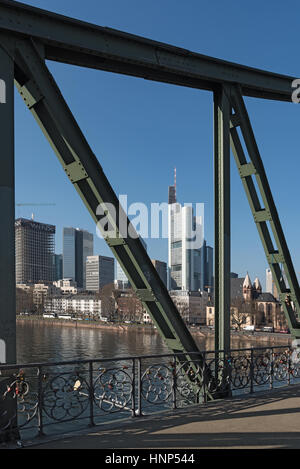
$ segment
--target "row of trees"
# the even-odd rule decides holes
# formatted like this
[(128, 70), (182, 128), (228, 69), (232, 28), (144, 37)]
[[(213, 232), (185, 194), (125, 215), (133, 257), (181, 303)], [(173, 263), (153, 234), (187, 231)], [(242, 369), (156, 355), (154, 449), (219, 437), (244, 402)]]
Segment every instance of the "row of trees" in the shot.
[[(124, 291), (115, 288), (113, 283), (105, 286), (97, 293), (95, 294), (95, 298), (101, 299), (101, 303), (102, 315), (113, 321), (132, 321), (142, 322), (144, 311), (142, 304), (132, 289)], [(240, 331), (246, 324), (257, 324), (265, 319), (267, 323), (275, 322), (274, 313), (270, 308), (269, 314), (265, 315), (264, 311), (259, 311), (257, 302), (251, 300), (245, 301), (243, 297), (232, 299), (231, 306), (231, 325)], [(42, 295), (35, 296), (33, 289), (24, 290), (20, 288), (16, 288), (16, 309), (17, 313), (26, 311), (38, 314), (44, 312), (44, 304), (46, 297)], [(174, 302), (181, 314), (183, 318), (188, 315), (188, 307), (176, 300), (175, 297)], [(276, 313), (276, 321), (280, 327), (285, 327), (285, 321), (284, 314), (280, 311)], [(91, 292), (83, 292), (80, 294), (91, 294)], [(67, 311), (70, 313), (75, 313), (75, 311)]]
[(131, 288), (125, 291), (121, 290), (115, 288), (114, 284), (108, 284), (101, 289), (98, 295), (101, 300), (102, 315), (107, 316), (109, 320), (120, 321), (133, 321), (142, 322), (143, 318), (143, 307), (141, 301), (137, 297), (135, 293)]

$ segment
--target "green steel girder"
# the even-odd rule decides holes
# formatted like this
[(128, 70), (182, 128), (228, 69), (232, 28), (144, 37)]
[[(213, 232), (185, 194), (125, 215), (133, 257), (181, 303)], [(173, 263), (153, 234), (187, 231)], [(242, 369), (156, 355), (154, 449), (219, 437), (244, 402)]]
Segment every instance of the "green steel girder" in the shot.
[(130, 75), (152, 80), (214, 91), (215, 87), (221, 84), (240, 83), (243, 95), (283, 101), (291, 101), (292, 81), (298, 77), (293, 77), (270, 72), (210, 57), (184, 49), (112, 29), (95, 25), (67, 17), (17, 2), (8, 0), (0, 0), (0, 30), (7, 33), (20, 35), (24, 38), (33, 38), (45, 48), (45, 59), (86, 67)]
[[(7, 82), (10, 105), (1, 108), (1, 129), (7, 129), (1, 154), (4, 173), (0, 173), (0, 196), (6, 226), (1, 232), (0, 301), (0, 339), (7, 343), (7, 361), (15, 362), (15, 290), (13, 242), (14, 205), (13, 148), (13, 104), (12, 83), (13, 71), (16, 85), (24, 101), (49, 141), (67, 176), (97, 224), (106, 217), (114, 233), (101, 230), (105, 240), (126, 274), (137, 295), (150, 315), (169, 349), (177, 354), (178, 361), (182, 363), (188, 381), (197, 394), (205, 376), (208, 386), (216, 384), (217, 392), (212, 397), (230, 394), (230, 388), (222, 386), (224, 370), (219, 366), (218, 357), (222, 360), (230, 349), (230, 144), (237, 166), (290, 329), (294, 337), (300, 338), (300, 289), (245, 105), (243, 96), (291, 102), (293, 77), (257, 69), (202, 55), (180, 48), (59, 15), (11, 0), (0, 0), (0, 37), (2, 76)], [(96, 157), (87, 142), (46, 65), (46, 59), (89, 68), (108, 71), (176, 85), (212, 91), (214, 95), (215, 231), (215, 306), (216, 318), (215, 337), (216, 357), (214, 370), (210, 370), (139, 239), (126, 236), (123, 230), (135, 232)], [(247, 158), (237, 129), (239, 128), (247, 150)], [(99, 214), (97, 208), (102, 202), (106, 210)], [(199, 366), (203, 372), (196, 375)], [(285, 283), (283, 271), (289, 284)]]
[[(199, 355), (190, 357), (191, 361), (202, 358), (197, 346), (170, 297), (166, 288), (151, 261), (139, 238), (125, 237), (121, 227), (134, 230), (120, 204), (97, 159), (88, 144), (57, 86), (45, 63), (41, 45), (37, 47), (33, 40), (22, 40), (16, 39), (15, 70), (15, 79), (16, 85), (25, 102), (52, 146), (66, 174), (79, 194), (94, 220), (98, 224), (104, 214), (97, 215), (97, 208), (100, 203), (104, 203), (106, 208), (106, 215), (110, 221), (110, 229), (115, 229), (115, 236), (108, 235), (106, 231), (101, 232), (114, 255), (124, 270), (133, 288), (152, 318), (168, 347), (175, 353), (199, 353)], [(112, 213), (111, 207), (116, 208)], [(186, 360), (189, 355), (184, 355)]]
[(230, 113), (231, 107), (223, 86), (214, 93), (214, 176), (215, 234), (215, 283), (214, 287), (215, 301), (215, 350), (223, 350), (228, 351), (230, 348), (230, 254), (231, 250), (230, 241)]
[(1, 140), (0, 163), (0, 203), (2, 215), (1, 219), (0, 242), (0, 363), (15, 363), (16, 359), (16, 304), (15, 291), (16, 287), (15, 274), (15, 188), (14, 134), (14, 59), (13, 55), (14, 51), (9, 42), (3, 41), (4, 48), (0, 47), (0, 56), (1, 78), (5, 83), (5, 104), (0, 104), (0, 122)]
[[(230, 134), (231, 146), (238, 169), (262, 243), (285, 314), (292, 335), (296, 338), (300, 338), (300, 325), (298, 316), (300, 311), (300, 292), (299, 285), (275, 204), (262, 161), (247, 111), (239, 86), (235, 85), (227, 90), (227, 95), (234, 113), (231, 114), (231, 123)], [(239, 126), (248, 154), (245, 154), (238, 131)], [(283, 272), (285, 274), (288, 284), (284, 280)]]
[[(230, 301), (230, 186), (229, 141), (232, 147), (236, 162), (276, 285), (292, 332), (296, 337), (300, 337), (298, 317), (300, 301), (299, 286), (245, 106), (242, 96), (249, 96), (290, 102), (294, 77), (277, 74), (213, 58), (140, 37), (87, 23), (9, 0), (1, 0), (0, 5), (0, 45), (10, 55), (7, 44), (14, 44), (15, 82), (26, 104), (44, 132), (60, 161), (66, 174), (79, 194), (97, 224), (106, 215), (115, 231), (115, 235), (103, 233), (107, 243), (125, 271), (133, 287), (151, 316), (169, 348), (175, 352), (186, 354), (196, 352), (201, 360), (201, 355), (139, 239), (123, 236), (122, 227), (132, 227), (126, 215), (119, 206), (119, 202), (98, 161), (85, 139), (46, 65), (44, 60), (52, 60), (80, 66), (103, 70), (214, 92), (215, 166), (215, 212), (216, 337), (216, 348), (229, 349), (230, 345), (229, 315)], [(236, 127), (240, 127), (250, 160), (246, 158)], [(108, 203), (105, 214), (97, 214), (98, 204)], [(117, 216), (115, 221), (108, 205), (115, 207)], [(284, 283), (281, 264), (287, 277), (289, 287)], [(261, 204), (254, 182), (255, 178), (263, 203)]]

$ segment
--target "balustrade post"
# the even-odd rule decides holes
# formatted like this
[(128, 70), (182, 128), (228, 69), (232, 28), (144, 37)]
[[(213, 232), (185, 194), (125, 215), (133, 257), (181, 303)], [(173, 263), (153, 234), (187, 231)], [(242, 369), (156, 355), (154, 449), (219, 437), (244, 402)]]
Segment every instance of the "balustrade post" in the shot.
[(172, 372), (172, 388), (173, 406), (174, 411), (177, 407), (177, 399), (176, 395), (177, 385), (177, 367), (176, 356), (174, 356), (173, 360), (173, 366), (171, 365), (173, 369)]
[(207, 401), (207, 381), (206, 364), (206, 352), (203, 352), (203, 356), (202, 375), (202, 380), (203, 398), (203, 402), (206, 403)]
[(290, 384), (290, 380), (291, 382), (290, 378), (291, 372), (291, 365), (290, 350), (286, 351), (287, 355), (288, 371), (287, 369), (288, 373), (288, 377), (287, 382), (289, 386)]
[(228, 396), (232, 397), (232, 362), (231, 351), (229, 351), (224, 354), (224, 365), (225, 375), (226, 385), (226, 389), (228, 393)]
[(131, 414), (132, 412), (132, 417), (135, 417), (136, 415), (136, 375), (135, 358), (133, 358), (132, 363), (132, 407)]
[(254, 393), (254, 352), (252, 347), (251, 351), (250, 362), (250, 392), (251, 394)]
[(95, 426), (94, 417), (94, 392), (93, 373), (93, 363), (91, 360), (89, 363), (89, 396), (90, 416), (90, 427)]
[(138, 358), (137, 376), (138, 392), (138, 403), (136, 415), (138, 416), (142, 416), (142, 381), (141, 362), (141, 358)]
[(39, 432), (38, 433), (40, 437), (44, 436), (43, 427), (43, 387), (42, 383), (43, 377), (42, 368), (40, 365), (38, 368), (38, 428)]
[(273, 389), (274, 373), (274, 351), (272, 348), (271, 355), (271, 361), (270, 378), (270, 389)]

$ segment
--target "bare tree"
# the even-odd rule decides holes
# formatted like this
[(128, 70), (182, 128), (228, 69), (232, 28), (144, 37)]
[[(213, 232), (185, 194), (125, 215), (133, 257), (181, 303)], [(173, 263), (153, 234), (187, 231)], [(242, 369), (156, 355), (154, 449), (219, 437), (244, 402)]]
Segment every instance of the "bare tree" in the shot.
[(187, 324), (189, 323), (190, 311), (190, 309), (188, 305), (180, 300), (180, 298), (174, 297), (172, 299), (182, 318)]
[(118, 312), (117, 299), (120, 294), (120, 291), (116, 289), (113, 283), (104, 286), (100, 291), (98, 295), (101, 301), (101, 307), (102, 315), (107, 317), (110, 321), (114, 319), (116, 319)]
[(119, 319), (123, 321), (135, 321), (140, 322), (142, 321), (144, 309), (142, 303), (136, 295), (133, 289), (131, 288), (125, 291), (121, 291), (119, 296), (117, 300)]
[(254, 323), (255, 310), (255, 306), (253, 300), (247, 301), (241, 297), (236, 297), (231, 302), (231, 323), (237, 330), (241, 330), (248, 322)]
[(35, 307), (33, 299), (33, 292), (31, 288), (29, 291), (26, 291), (21, 288), (16, 287), (16, 312), (18, 313), (26, 311), (27, 312), (31, 312), (35, 311)]
[(132, 289), (130, 289), (130, 295), (128, 298), (128, 319), (131, 321), (135, 321), (140, 322), (142, 321), (143, 313), (143, 306), (141, 302)]

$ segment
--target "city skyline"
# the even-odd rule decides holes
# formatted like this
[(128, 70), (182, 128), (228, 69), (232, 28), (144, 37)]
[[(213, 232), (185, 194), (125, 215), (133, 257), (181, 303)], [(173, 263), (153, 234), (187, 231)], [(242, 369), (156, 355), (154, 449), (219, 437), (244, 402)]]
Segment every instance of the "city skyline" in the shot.
[(92, 0), (0, 0), (0, 117), (2, 134), (0, 196), (3, 212), (0, 245), (0, 441), (2, 449), (102, 449), (104, 464), (197, 464), (204, 449), (251, 449), (300, 449), (297, 402), (300, 379), (300, 264), (298, 206), (298, 150), (300, 87), (298, 52), (299, 7), (295, 2), (227, 1), (152, 2), (115, 0), (104, 2)]
[[(203, 245), (200, 250), (205, 250), (201, 255), (201, 273), (204, 277), (202, 283), (204, 287), (199, 289), (204, 292), (205, 287), (211, 287), (212, 284), (211, 279), (213, 279), (213, 268), (212, 264), (213, 252), (213, 248), (207, 245), (205, 238), (203, 241)], [(85, 289), (85, 286), (81, 287), (74, 279), (74, 275), (63, 275), (63, 253), (57, 253), (55, 241), (52, 247), (54, 259), (50, 261), (53, 271), (53, 282), (60, 281), (65, 279), (75, 281), (76, 285), (82, 289)], [(92, 259), (98, 258), (111, 259), (114, 261), (114, 281), (122, 280), (127, 284), (126, 288), (130, 288), (130, 283), (124, 280), (127, 278), (117, 260), (114, 256), (105, 256), (101, 253), (95, 253), (86, 256)], [(23, 224), (28, 225), (32, 224), (38, 226), (38, 225), (49, 227), (53, 233), (59, 236), (55, 225), (50, 225), (31, 219), (20, 218), (15, 221), (23, 221)], [(92, 235), (82, 228), (66, 227), (62, 227), (62, 238), (64, 238), (65, 230), (69, 231), (72, 230), (73, 234), (79, 233), (88, 235), (88, 241), (92, 240), (92, 246), (93, 244), (93, 240)], [(268, 282), (268, 276), (270, 276), (272, 283), (272, 277), (270, 269), (268, 267), (265, 272), (265, 277), (260, 278), (257, 274), (254, 278), (261, 281), (265, 286), (264, 290), (269, 293)], [(154, 259), (150, 252), (148, 253), (152, 263), (157, 268), (158, 272), (161, 268), (160, 264), (164, 264), (167, 270), (168, 262), (163, 261), (160, 259)], [(61, 278), (56, 278), (55, 274), (57, 267), (57, 258), (60, 258), (62, 275)], [(230, 271), (230, 276), (231, 278), (235, 277), (240, 279), (249, 276), (248, 270), (240, 275)], [(144, 240), (140, 237), (143, 245), (148, 252), (147, 245)], [(180, 289), (184, 291), (188, 290), (184, 284)], [(76, 251), (74, 250), (74, 258), (71, 263), (75, 263)], [(168, 274), (166, 270), (166, 280), (163, 282), (167, 285)], [(118, 269), (122, 274), (122, 279), (118, 277)], [(35, 282), (26, 282), (29, 283), (39, 283), (39, 281)], [(203, 263), (208, 263), (205, 267)], [(174, 290), (170, 286), (169, 290)], [(19, 258), (20, 252), (19, 249), (18, 256)], [(25, 282), (16, 282), (20, 284)], [(210, 285), (204, 285), (205, 282)], [(90, 251), (88, 252), (92, 252), (93, 246)], [(74, 247), (75, 249), (75, 239), (74, 241)], [(195, 291), (199, 290), (197, 287)], [(86, 263), (82, 264), (86, 266)]]
[[(171, 183), (173, 167), (177, 167), (179, 193), (182, 201), (203, 201), (206, 208), (206, 230), (208, 243), (213, 247), (213, 184), (212, 97), (210, 93), (112, 74), (81, 69), (50, 62), (49, 67), (60, 87), (117, 194), (127, 194), (130, 202), (141, 201), (148, 205), (154, 201), (166, 201), (165, 180)], [(163, 22), (164, 13), (159, 19), (152, 7), (143, 5), (146, 11), (143, 15), (137, 1), (128, 9), (119, 1), (99, 6), (94, 2), (60, 2), (56, 0), (39, 0), (27, 3), (64, 14), (79, 17), (85, 20), (159, 40), (201, 53), (237, 62), (297, 76), (296, 55), (296, 37), (292, 27), (285, 30), (285, 41), (264, 18), (271, 16), (281, 32), (278, 16), (265, 5), (258, 4), (262, 15), (254, 24), (257, 35), (253, 37), (252, 23), (239, 25), (228, 14), (226, 5), (219, 4), (217, 26), (222, 37), (221, 42), (211, 33), (212, 23), (201, 20), (200, 7), (193, 1), (194, 15), (167, 0), (163, 7), (163, 13), (173, 6), (175, 13), (168, 23)], [(56, 203), (55, 207), (34, 207), (38, 220), (50, 223), (55, 221), (58, 232), (64, 226), (84, 226), (88, 231), (95, 233), (94, 223), (57, 162), (49, 145), (16, 93), (16, 202), (41, 202)], [(246, 98), (247, 105), (296, 271), (300, 271), (300, 253), (298, 249), (299, 228), (292, 218), (296, 212), (298, 161), (298, 106), (259, 101), (253, 98)], [(258, 275), (262, 280), (268, 266), (237, 171), (232, 160), (232, 270), (242, 275), (248, 270), (253, 278)], [(153, 257), (167, 261), (166, 240), (150, 240), (149, 247)], [(103, 240), (96, 238), (95, 251), (105, 255), (111, 255)], [(21, 216), (29, 218), (32, 208), (18, 207)], [(235, 41), (237, 27), (242, 28), (243, 41)], [(290, 170), (286, 171), (282, 154), (287, 154)], [(206, 5), (208, 18), (214, 18), (209, 15), (214, 6)], [(140, 21), (129, 15), (133, 8)], [(57, 250), (61, 252), (60, 239), (56, 237)], [(289, 25), (296, 20), (288, 16)], [(179, 17), (182, 34), (178, 34)], [(276, 53), (270, 54), (268, 43)], [(288, 52), (282, 44), (290, 44)], [(245, 5), (243, 11), (247, 13), (249, 6)]]

